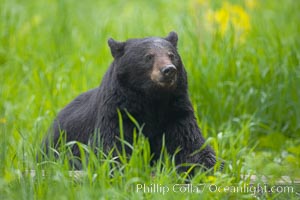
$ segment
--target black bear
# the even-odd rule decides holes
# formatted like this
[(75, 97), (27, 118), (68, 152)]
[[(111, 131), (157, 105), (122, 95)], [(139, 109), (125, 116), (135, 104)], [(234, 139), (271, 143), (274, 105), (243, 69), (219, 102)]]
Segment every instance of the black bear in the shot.
[[(94, 136), (97, 131), (104, 152), (109, 152), (115, 145), (120, 149), (119, 138), (119, 120), (117, 110), (122, 113), (124, 138), (127, 142), (131, 143), (133, 139), (133, 133), (134, 125), (125, 113), (125, 111), (131, 114), (140, 124), (144, 124), (143, 131), (144, 136), (148, 138), (150, 145), (151, 151), (155, 159), (160, 154), (162, 146), (162, 138), (165, 137), (165, 145), (169, 154), (174, 154), (178, 147), (180, 150), (175, 157), (176, 164), (193, 163), (201, 165), (205, 168), (212, 168), (216, 162), (214, 151), (208, 146), (203, 146), (205, 141), (197, 124), (192, 105), (188, 96), (187, 79), (187, 75), (180, 56), (177, 50), (178, 35), (174, 32), (170, 32), (168, 36), (164, 38), (156, 37), (151, 37), (139, 39), (130, 39), (124, 42), (118, 42), (112, 39), (107, 40), (114, 60), (105, 75), (100, 86), (82, 94), (60, 111), (54, 122), (50, 132), (43, 143), (48, 147), (50, 143), (57, 144), (62, 132), (66, 134), (66, 141), (78, 141), (84, 144), (90, 144), (91, 140), (95, 140)], [(72, 149), (73, 155), (80, 156), (80, 151), (76, 147)]]

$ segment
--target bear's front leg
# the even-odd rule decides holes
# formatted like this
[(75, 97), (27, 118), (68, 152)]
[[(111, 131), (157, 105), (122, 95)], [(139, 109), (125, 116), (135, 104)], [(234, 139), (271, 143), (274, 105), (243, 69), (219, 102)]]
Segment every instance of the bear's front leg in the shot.
[[(165, 135), (166, 139), (166, 146), (169, 153), (173, 155), (179, 147), (180, 151), (175, 155), (175, 160), (177, 165), (184, 164), (194, 164), (201, 165), (205, 169), (209, 169), (213, 167), (216, 163), (216, 159), (215, 154), (211, 147), (207, 145), (203, 147), (205, 140), (201, 134), (200, 130), (197, 124), (195, 117), (191, 115), (184, 118), (181, 118), (176, 121), (171, 122), (167, 128)], [(179, 171), (183, 171), (188, 169), (190, 167), (184, 168), (179, 167)]]

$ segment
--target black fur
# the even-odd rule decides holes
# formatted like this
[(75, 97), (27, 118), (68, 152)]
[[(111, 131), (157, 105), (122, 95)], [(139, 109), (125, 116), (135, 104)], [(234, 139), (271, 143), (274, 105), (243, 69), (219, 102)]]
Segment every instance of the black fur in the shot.
[[(89, 143), (95, 132), (100, 133), (100, 137), (103, 147), (104, 152), (107, 152), (113, 148), (115, 143), (120, 148), (118, 143), (119, 131), (117, 108), (122, 112), (125, 141), (126, 140), (131, 143), (133, 139), (132, 136), (134, 126), (123, 110), (127, 110), (140, 124), (144, 124), (143, 133), (149, 139), (151, 150), (155, 157), (159, 156), (161, 150), (163, 133), (165, 136), (165, 140), (167, 151), (172, 155), (178, 147), (182, 150), (176, 156), (176, 163), (195, 163), (203, 165), (206, 169), (215, 166), (215, 155), (212, 149), (208, 146), (200, 150), (205, 141), (201, 134), (195, 118), (193, 108), (188, 96), (187, 81), (187, 75), (177, 50), (177, 42), (178, 38), (176, 32), (172, 32), (165, 38), (154, 38), (132, 39), (125, 42), (117, 42), (111, 38), (108, 41), (114, 60), (105, 75), (100, 86), (94, 89), (80, 95), (60, 112), (54, 121), (52, 129), (45, 141), (45, 146), (49, 145), (50, 141), (56, 144), (62, 130), (66, 132), (66, 140), (71, 141), (75, 140), (85, 144)], [(148, 77), (152, 70), (154, 61), (150, 59), (145, 59), (145, 55), (151, 50), (160, 53), (160, 51), (167, 50), (173, 53), (172, 64), (177, 68), (177, 75), (176, 86), (171, 88), (166, 88), (159, 86)], [(80, 156), (78, 148), (73, 149), (73, 155)]]

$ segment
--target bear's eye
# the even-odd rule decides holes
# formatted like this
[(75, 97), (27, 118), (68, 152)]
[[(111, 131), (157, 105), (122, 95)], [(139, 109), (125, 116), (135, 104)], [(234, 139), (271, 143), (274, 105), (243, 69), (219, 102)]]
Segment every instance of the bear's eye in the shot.
[(150, 61), (153, 60), (154, 56), (154, 54), (147, 54), (145, 57), (146, 61)]
[(173, 53), (169, 52), (168, 55), (171, 60), (174, 60), (175, 59), (175, 55)]

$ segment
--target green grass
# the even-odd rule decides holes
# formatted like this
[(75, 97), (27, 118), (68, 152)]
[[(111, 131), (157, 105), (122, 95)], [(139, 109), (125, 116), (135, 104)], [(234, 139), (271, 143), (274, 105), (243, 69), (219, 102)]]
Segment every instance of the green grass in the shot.
[[(240, 0), (222, 1), (167, 1), (98, 1), (94, 0), (76, 1), (0, 0), (0, 155), (0, 199), (139, 199), (143, 198), (158, 199), (166, 198), (171, 199), (250, 199), (255, 198), (250, 193), (218, 192), (209, 192), (208, 187), (210, 183), (223, 187), (250, 183), (239, 178), (242, 174), (271, 175), (275, 178), (284, 175), (300, 178), (300, 39), (300, 5), (299, 1), (287, 0), (244, 1)], [(35, 154), (39, 150), (41, 141), (53, 119), (59, 110), (79, 94), (99, 85), (102, 77), (112, 60), (107, 43), (109, 37), (122, 41), (130, 38), (152, 36), (166, 36), (170, 30), (175, 30), (179, 35), (179, 50), (188, 73), (189, 83), (189, 93), (203, 134), (219, 156), (226, 161), (224, 172), (199, 173), (190, 180), (192, 184), (206, 184), (206, 189), (201, 193), (185, 192), (152, 193), (136, 192), (137, 184), (158, 184), (172, 188), (174, 184), (183, 184), (187, 174), (176, 174), (172, 156), (167, 156), (163, 150), (161, 157), (156, 166), (150, 167), (149, 145), (146, 138), (140, 137), (133, 146), (134, 152), (130, 160), (123, 159), (119, 164), (111, 156), (95, 155), (90, 152), (90, 163), (83, 168), (84, 177), (79, 178), (69, 177), (65, 156), (56, 161), (50, 159), (47, 163), (36, 163)], [(259, 199), (272, 199), (299, 198), (295, 192), (291, 194), (282, 193), (258, 195)], [(221, 28), (228, 13), (233, 16), (225, 31)], [(33, 169), (37, 171), (35, 177), (24, 175), (24, 171)], [(255, 8), (250, 6), (247, 2), (256, 2)], [(210, 20), (209, 13), (215, 17), (215, 21)], [(246, 17), (250, 19), (248, 29)], [(42, 168), (46, 169), (44, 177), (42, 173)], [(217, 16), (223, 14), (220, 22)], [(141, 134), (137, 127), (136, 135)]]

